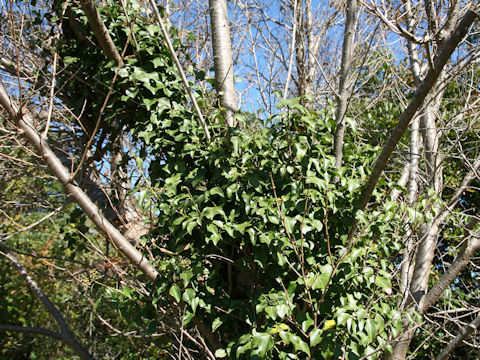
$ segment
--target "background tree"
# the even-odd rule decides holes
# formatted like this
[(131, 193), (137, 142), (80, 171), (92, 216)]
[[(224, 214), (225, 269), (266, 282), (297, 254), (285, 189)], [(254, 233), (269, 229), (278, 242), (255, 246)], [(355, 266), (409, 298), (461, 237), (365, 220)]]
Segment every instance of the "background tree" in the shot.
[[(10, 333), (32, 331), (66, 341), (83, 357), (256, 358), (391, 358), (448, 356), (458, 349), (457, 357), (471, 356), (475, 347), (460, 344), (473, 332), (457, 329), (460, 314), (475, 329), (478, 294), (476, 284), (478, 153), (477, 149), (478, 49), (475, 45), (477, 6), (470, 2), (336, 2), (275, 2), (264, 6), (240, 1), (230, 4), (233, 56), (221, 56), (205, 34), (195, 38), (187, 30), (208, 28), (208, 8), (199, 2), (184, 11), (182, 3), (170, 2), (168, 9), (158, 8), (154, 2), (59, 2), (5, 3), (2, 24), (2, 84), (0, 88), (1, 122), (2, 210), (1, 244), (3, 257), (38, 278), (37, 299), (47, 295), (65, 321), (56, 316), (60, 331), (53, 327), (40, 306), (34, 305), (34, 320), (24, 319), (26, 300), (15, 305), (14, 271), (5, 263), (4, 307), (12, 316), (1, 320), (6, 355), (20, 352)], [(195, 68), (194, 59), (210, 68), (224, 59), (230, 74), (254, 80), (253, 85), (237, 86), (239, 99), (256, 98), (234, 116), (243, 126), (233, 127), (224, 103), (216, 103), (209, 71)], [(70, 351), (60, 345), (43, 345), (34, 350), (40, 355)], [(344, 120), (349, 126), (342, 141), (334, 135)], [(342, 148), (341, 168), (333, 145), (334, 141)], [(226, 3), (217, 2), (226, 26)], [(275, 93), (284, 95), (275, 107)], [(235, 98), (235, 90), (230, 87), (227, 95)]]

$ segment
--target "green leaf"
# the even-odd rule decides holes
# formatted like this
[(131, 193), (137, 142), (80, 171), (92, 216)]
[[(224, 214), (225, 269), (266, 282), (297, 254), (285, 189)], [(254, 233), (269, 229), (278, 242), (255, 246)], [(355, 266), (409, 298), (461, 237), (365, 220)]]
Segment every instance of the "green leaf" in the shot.
[(144, 139), (146, 144), (149, 145), (152, 137), (156, 136), (156, 133), (152, 131), (142, 131), (144, 132), (139, 132), (138, 136)]
[(146, 109), (150, 111), (150, 109), (151, 109), (153, 105), (157, 103), (157, 99), (153, 98), (155, 99), (143, 99), (142, 101), (146, 108)]
[(187, 310), (183, 318), (183, 325), (185, 326), (190, 323), (190, 322), (193, 318), (194, 317), (194, 313), (191, 312)]
[(197, 225), (197, 221), (196, 220), (192, 220), (194, 221), (191, 221), (187, 224), (186, 229), (187, 233), (190, 235), (191, 235), (193, 230)]
[(377, 275), (375, 278), (375, 284), (383, 289), (391, 289), (392, 287), (392, 285), (390, 279), (387, 278), (382, 276)]
[(237, 224), (234, 226), (234, 230), (240, 232), (243, 236), (246, 228), (252, 224), (248, 221), (244, 222), (240, 224)]
[(294, 347), (295, 351), (301, 351), (305, 353), (309, 356), (310, 356), (310, 349), (308, 345), (298, 336), (293, 334), (291, 334), (290, 339), (291, 342)]
[(219, 188), (218, 186), (213, 188), (208, 192), (212, 195), (218, 195), (222, 197), (222, 198), (226, 196), (225, 195), (223, 191), (220, 187)]
[(240, 137), (236, 136), (232, 136), (234, 137), (231, 137), (231, 141), (233, 146), (233, 153), (236, 155), (240, 154), (239, 153), (239, 144), (241, 140)]
[(322, 331), (318, 328), (314, 328), (310, 333), (309, 337), (310, 339), (310, 347), (313, 347), (319, 344), (322, 340)]
[(216, 358), (223, 358), (227, 356), (227, 354), (225, 350), (226, 349), (217, 349), (214, 354)]
[(175, 174), (174, 176), (170, 177), (165, 180), (165, 186), (168, 191), (173, 194), (176, 194), (177, 192), (177, 186), (181, 181), (181, 174)]
[(232, 198), (233, 194), (235, 194), (238, 189), (238, 184), (235, 183), (229, 186), (228, 186), (226, 190), (227, 196), (228, 199)]
[(337, 315), (337, 324), (340, 326), (346, 323), (349, 318), (351, 318), (351, 316), (350, 314), (345, 312), (342, 312)]
[(165, 65), (165, 59), (162, 57), (157, 57), (153, 59), (152, 62), (155, 68), (160, 67)]
[(76, 62), (80, 59), (79, 58), (70, 56), (65, 56), (63, 59), (64, 65), (67, 66)]
[(369, 340), (370, 341), (372, 341), (376, 332), (376, 328), (374, 323), (372, 319), (368, 319), (366, 322), (365, 327)]
[(297, 143), (295, 144), (296, 154), (297, 157), (299, 161), (300, 163), (304, 157), (305, 156), (307, 152), (307, 148), (302, 144), (300, 143)]
[(181, 295), (179, 287), (176, 285), (172, 285), (172, 286), (169, 291), (169, 294), (175, 299), (177, 303), (179, 303), (181, 299)]
[(326, 320), (322, 329), (323, 331), (327, 331), (335, 327), (336, 325), (336, 321), (332, 319), (328, 319), (330, 320)]
[(184, 294), (183, 292), (182, 298), (186, 303), (190, 303), (195, 297), (195, 292), (193, 289), (189, 288), (186, 288)]
[(329, 264), (322, 266), (319, 267), (321, 272), (315, 280), (315, 281), (312, 286), (312, 290), (315, 290), (320, 289), (323, 291), (325, 290), (327, 286), (330, 279), (331, 273), (332, 275), (333, 270), (332, 266)]
[(277, 105), (275, 106), (279, 109), (286, 106), (291, 107), (295, 105), (298, 105), (300, 99), (297, 97), (298, 98), (286, 99), (279, 101)]
[(206, 207), (202, 212), (202, 218), (203, 216), (210, 220), (214, 220), (212, 219), (217, 215), (222, 215), (224, 219), (226, 219), (226, 215), (222, 207), (223, 206), (217, 206), (213, 207)]
[(212, 332), (217, 331), (215, 330), (219, 328), (217, 327), (220, 327), (223, 323), (223, 321), (218, 317), (216, 318), (215, 319), (212, 324)]
[(264, 311), (268, 316), (270, 318), (273, 320), (276, 320), (278, 315), (277, 312), (277, 310), (275, 306), (267, 306)]
[(254, 333), (252, 339), (252, 345), (251, 345), (254, 350), (252, 351), (252, 355), (258, 355), (261, 359), (266, 358), (268, 351), (273, 348), (274, 342), (271, 335), (267, 333)]

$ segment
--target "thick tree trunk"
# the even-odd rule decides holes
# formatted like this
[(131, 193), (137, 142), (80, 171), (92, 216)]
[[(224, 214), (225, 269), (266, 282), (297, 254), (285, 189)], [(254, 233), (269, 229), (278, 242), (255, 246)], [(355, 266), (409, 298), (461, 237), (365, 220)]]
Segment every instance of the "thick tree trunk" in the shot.
[(307, 89), (309, 81), (307, 77), (307, 46), (305, 32), (304, 11), (303, 4), (303, 0), (295, 0), (297, 3), (294, 9), (295, 22), (297, 25), (295, 29), (295, 41), (296, 45), (295, 48), (296, 58), (297, 80), (297, 88), (298, 96), (303, 96), (307, 94)]
[(209, 0), (210, 18), (211, 22), (212, 42), (214, 61), (216, 88), (221, 97), (221, 105), (224, 110), (224, 115), (229, 126), (235, 126), (235, 121), (233, 116), (237, 110), (233, 65), (232, 51), (229, 25), (228, 21), (227, 0)]

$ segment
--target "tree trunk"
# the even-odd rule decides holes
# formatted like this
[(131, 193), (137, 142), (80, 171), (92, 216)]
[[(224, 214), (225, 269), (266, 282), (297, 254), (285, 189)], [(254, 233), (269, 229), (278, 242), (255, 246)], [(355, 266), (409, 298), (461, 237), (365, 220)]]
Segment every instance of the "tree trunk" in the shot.
[[(343, 158), (343, 146), (345, 131), (345, 116), (349, 99), (349, 87), (348, 83), (352, 59), (352, 50), (354, 33), (355, 17), (357, 5), (357, 0), (347, 1), (347, 10), (345, 24), (341, 64), (339, 75), (339, 88), (337, 100), (335, 122), (336, 120), (336, 128), (334, 142), (334, 147), (335, 165), (337, 169), (341, 167)], [(338, 176), (333, 181), (338, 182)]]
[(235, 121), (233, 116), (237, 110), (232, 54), (230, 31), (228, 19), (227, 0), (209, 0), (210, 18), (211, 22), (212, 42), (214, 61), (216, 88), (221, 97), (221, 105), (224, 110), (224, 116), (229, 126), (235, 126)]

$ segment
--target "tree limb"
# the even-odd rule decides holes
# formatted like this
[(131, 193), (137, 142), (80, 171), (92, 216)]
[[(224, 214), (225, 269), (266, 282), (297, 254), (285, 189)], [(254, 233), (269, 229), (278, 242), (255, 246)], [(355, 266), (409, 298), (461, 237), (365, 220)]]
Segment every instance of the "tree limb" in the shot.
[(0, 332), (15, 332), (30, 333), (34, 333), (47, 336), (58, 340), (63, 340), (63, 338), (61, 334), (47, 329), (36, 327), (27, 327), (5, 324), (1, 324), (0, 327)]
[(362, 210), (366, 208), (375, 187), (381, 174), (385, 168), (389, 158), (417, 111), (423, 103), (425, 98), (429, 93), (450, 57), (457, 46), (467, 33), (468, 29), (478, 15), (473, 11), (468, 11), (447, 41), (442, 46), (437, 56), (434, 61), (434, 66), (430, 69), (422, 83), (416, 90), (410, 103), (401, 115), (397, 124), (390, 137), (378, 157), (368, 181), (361, 194), (358, 209)]
[(113, 60), (119, 68), (123, 65), (123, 61), (110, 36), (108, 30), (105, 25), (93, 1), (91, 0), (80, 0), (81, 6), (87, 17), (89, 24), (93, 31), (101, 47), (108, 59)]
[[(348, 80), (351, 68), (353, 49), (352, 50), (353, 43), (355, 19), (357, 4), (357, 0), (352, 0), (347, 2), (347, 11), (345, 23), (344, 35), (342, 51), (341, 64), (339, 75), (339, 90), (337, 100), (335, 120), (336, 122), (336, 127), (334, 141), (335, 168), (339, 169), (342, 165), (343, 153), (343, 146), (345, 131), (345, 116), (349, 100), (349, 91)], [(334, 182), (338, 182), (339, 180), (338, 176), (334, 178)]]
[(130, 262), (143, 272), (153, 281), (157, 278), (158, 272), (138, 250), (122, 235), (118, 229), (109, 222), (94, 203), (90, 199), (87, 195), (75, 182), (71, 181), (71, 174), (62, 164), (60, 160), (57, 156), (51, 149), (48, 144), (39, 134), (32, 124), (32, 117), (27, 113), (19, 112), (16, 105), (12, 103), (6, 90), (0, 83), (0, 104), (6, 111), (14, 123), (17, 127), (43, 157), (45, 162), (63, 186), (70, 197), (82, 208), (85, 213), (105, 236), (113, 242), (118, 250), (128, 258)]
[(442, 276), (432, 288), (424, 297), (423, 306), (419, 309), (420, 313), (425, 313), (441, 296), (445, 290), (454, 280), (470, 261), (471, 257), (480, 249), (480, 239), (478, 234), (471, 234), (471, 231), (480, 220), (479, 214), (474, 218), (465, 226), (464, 237), (464, 242), (457, 256), (449, 268)]

